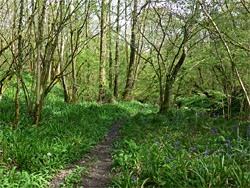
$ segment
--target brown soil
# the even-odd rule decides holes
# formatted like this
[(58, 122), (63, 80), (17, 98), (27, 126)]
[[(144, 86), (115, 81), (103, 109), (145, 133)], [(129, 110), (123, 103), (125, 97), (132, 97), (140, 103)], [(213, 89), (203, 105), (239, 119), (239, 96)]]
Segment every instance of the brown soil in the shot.
[(87, 156), (82, 160), (81, 160), (71, 165), (64, 170), (61, 170), (61, 172), (55, 176), (50, 185), (51, 188), (57, 188), (61, 187), (59, 184), (63, 182), (65, 177), (69, 176), (69, 170), (74, 171), (75, 169), (74, 167), (77, 165), (81, 167), (85, 167), (86, 171), (90, 173), (87, 175), (83, 171), (82, 176), (82, 183), (74, 186), (77, 187), (82, 187), (86, 188), (90, 187), (95, 188), (103, 187), (107, 187), (110, 182), (110, 176), (112, 165), (112, 160), (111, 153), (113, 149), (113, 145), (112, 144), (115, 140), (119, 130), (120, 126), (128, 117), (125, 117), (114, 124), (110, 129), (108, 134), (106, 138), (100, 142), (100, 144), (95, 147), (94, 148), (91, 153), (85, 155)]

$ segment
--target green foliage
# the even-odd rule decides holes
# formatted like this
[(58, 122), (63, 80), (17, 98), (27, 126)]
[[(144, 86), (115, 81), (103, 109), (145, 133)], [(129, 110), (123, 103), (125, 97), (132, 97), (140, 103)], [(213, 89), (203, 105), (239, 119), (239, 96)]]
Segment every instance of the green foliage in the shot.
[[(19, 171), (16, 166), (10, 167), (9, 164), (8, 164), (1, 162), (0, 165), (0, 183), (1, 187), (22, 187), (26, 188), (31, 187), (44, 187), (48, 186), (48, 181), (45, 180), (49, 178), (48, 177), (46, 174), (38, 173), (29, 173), (26, 171)], [(9, 158), (8, 162), (10, 162), (13, 160)]]
[(139, 111), (143, 108), (148, 106), (137, 102), (117, 102), (114, 104), (108, 104), (100, 105), (94, 102), (80, 102), (77, 104), (67, 104), (63, 102), (62, 98), (57, 97), (61, 90), (56, 86), (46, 100), (44, 105), (42, 122), (40, 127), (33, 126), (31, 116), (27, 114), (24, 102), (21, 101), (20, 122), (16, 130), (12, 131), (11, 123), (14, 118), (13, 112), (14, 110), (14, 101), (7, 97), (2, 98), (0, 109), (0, 167), (1, 171), (0, 180), (0, 184), (13, 187), (16, 186), (25, 187), (44, 187), (52, 177), (52, 174), (63, 168), (67, 165), (77, 160), (92, 149), (98, 142), (106, 136), (111, 125), (123, 117), (130, 115)]
[(64, 182), (62, 184), (63, 187), (72, 187), (82, 182), (82, 175), (81, 175), (83, 172), (87, 174), (89, 173), (85, 170), (85, 168), (84, 167), (76, 166), (74, 167), (76, 168), (75, 171), (70, 171), (70, 175), (69, 176), (65, 178)]
[(250, 126), (248, 123), (236, 121), (226, 121), (218, 117), (210, 118), (203, 113), (192, 110), (185, 110), (179, 111), (171, 110), (168, 116), (154, 114), (140, 113), (133, 118), (125, 122), (125, 125), (121, 129), (121, 133), (125, 138), (115, 144), (116, 149), (113, 153), (114, 163), (114, 167), (116, 174), (113, 178), (113, 185), (120, 187), (160, 187), (236, 187), (249, 187), (250, 183), (249, 169), (250, 163), (250, 149), (249, 145), (250, 131)]

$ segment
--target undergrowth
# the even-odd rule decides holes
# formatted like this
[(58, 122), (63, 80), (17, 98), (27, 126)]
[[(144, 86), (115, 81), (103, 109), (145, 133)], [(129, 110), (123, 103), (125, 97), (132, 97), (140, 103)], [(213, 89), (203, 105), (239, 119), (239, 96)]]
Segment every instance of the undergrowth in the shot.
[(56, 89), (53, 94), (49, 96), (45, 103), (43, 110), (43, 118), (40, 128), (32, 124), (32, 118), (28, 115), (25, 103), (21, 100), (20, 122), (16, 130), (12, 132), (12, 123), (14, 119), (14, 101), (6, 95), (2, 100), (0, 104), (0, 185), (3, 187), (45, 187), (49, 185), (49, 182), (52, 178), (54, 173), (63, 168), (68, 164), (81, 158), (85, 153), (90, 151), (100, 140), (106, 136), (111, 125), (125, 116), (130, 115), (139, 111), (145, 106), (138, 102), (118, 102), (114, 104), (108, 104), (100, 105), (94, 102), (80, 102), (76, 104), (67, 104), (63, 102), (62, 98), (59, 97)]
[(178, 111), (171, 110), (167, 116), (155, 114), (140, 113), (133, 118), (127, 120), (121, 128), (120, 132), (124, 138), (116, 142), (113, 154), (114, 164), (114, 174), (112, 178), (112, 186), (117, 187), (187, 187), (250, 187), (250, 124), (245, 122), (235, 121), (226, 121), (215, 114), (211, 119), (204, 113), (186, 109)]

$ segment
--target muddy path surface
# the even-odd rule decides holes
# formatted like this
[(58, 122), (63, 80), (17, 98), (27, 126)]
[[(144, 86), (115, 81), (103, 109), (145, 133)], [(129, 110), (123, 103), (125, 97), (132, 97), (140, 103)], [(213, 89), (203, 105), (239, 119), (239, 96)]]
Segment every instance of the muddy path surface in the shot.
[(109, 131), (108, 135), (96, 146), (93, 149), (90, 153), (85, 154), (85, 158), (69, 166), (65, 169), (58, 173), (52, 181), (50, 185), (51, 188), (58, 188), (63, 186), (61, 184), (64, 180), (64, 178), (69, 176), (70, 172), (71, 171), (75, 171), (75, 166), (85, 167), (85, 168), (88, 173), (87, 175), (86, 172), (81, 173), (82, 179), (82, 183), (80, 183), (74, 186), (75, 187), (85, 187), (83, 188), (91, 187), (93, 188), (106, 187), (111, 183), (110, 176), (112, 165), (112, 160), (111, 153), (114, 148), (113, 147), (113, 142), (115, 141), (116, 137), (118, 134), (119, 129), (122, 123), (129, 117), (126, 117), (113, 124)]

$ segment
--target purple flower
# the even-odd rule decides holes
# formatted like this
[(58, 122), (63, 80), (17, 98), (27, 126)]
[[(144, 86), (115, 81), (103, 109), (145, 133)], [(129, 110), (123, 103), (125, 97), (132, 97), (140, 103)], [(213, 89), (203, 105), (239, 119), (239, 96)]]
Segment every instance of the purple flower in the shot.
[(245, 149), (244, 152), (247, 152), (247, 149)]
[(226, 142), (225, 146), (228, 147), (228, 144)]
[(152, 165), (154, 163), (152, 162), (151, 161), (149, 165)]
[(204, 171), (208, 172), (209, 171), (205, 168), (204, 167)]
[(133, 179), (133, 181), (136, 181), (137, 180), (135, 176)]
[(215, 151), (214, 154), (217, 154), (218, 152), (219, 151)]
[(234, 147), (230, 146), (228, 147), (231, 149)]
[(149, 153), (147, 154), (148, 158), (151, 154)]
[(176, 168), (176, 165), (174, 165), (174, 168)]
[(168, 158), (167, 160), (166, 158), (166, 162), (169, 162)]
[(199, 172), (201, 169), (199, 166), (198, 168)]
[(209, 153), (211, 151), (207, 149), (206, 148), (206, 153)]
[(196, 148), (191, 147), (190, 150), (190, 151), (194, 151)]
[(156, 142), (157, 145), (159, 145), (159, 142)]

